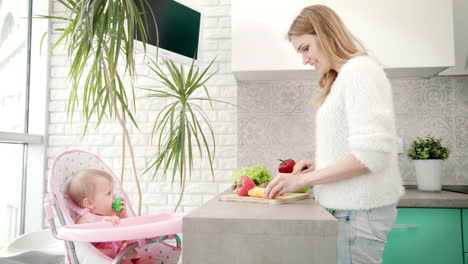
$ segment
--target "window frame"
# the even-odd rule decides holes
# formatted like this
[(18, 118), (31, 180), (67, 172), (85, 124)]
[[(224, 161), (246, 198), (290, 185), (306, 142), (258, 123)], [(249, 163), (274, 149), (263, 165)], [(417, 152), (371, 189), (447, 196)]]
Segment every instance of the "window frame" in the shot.
[(25, 120), (24, 133), (20, 133), (0, 131), (0, 143), (19, 144), (24, 145), (23, 152), (22, 184), (21, 205), (19, 219), (19, 235), (40, 230), (44, 228), (44, 222), (42, 202), (44, 197), (47, 166), (47, 157), (46, 153), (47, 143), (48, 109), (48, 91), (49, 59), (48, 52), (50, 40), (50, 34), (42, 41), (43, 33), (49, 31), (50, 23), (48, 20), (44, 19), (33, 18), (33, 15), (48, 15), (51, 3), (46, 0), (28, 0), (28, 22), (27, 43), (27, 65), (26, 69)]

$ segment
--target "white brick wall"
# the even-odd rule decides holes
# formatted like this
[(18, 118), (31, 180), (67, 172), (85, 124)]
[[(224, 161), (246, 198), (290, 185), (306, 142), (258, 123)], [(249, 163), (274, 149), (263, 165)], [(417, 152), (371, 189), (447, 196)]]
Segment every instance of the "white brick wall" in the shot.
[[(48, 140), (49, 144), (47, 152), (49, 167), (57, 155), (69, 149), (81, 149), (89, 151), (98, 155), (113, 169), (116, 175), (120, 176), (121, 129), (116, 121), (103, 121), (99, 128), (95, 129), (93, 125), (89, 126), (87, 135), (82, 141), (80, 138), (84, 124), (79, 113), (75, 113), (73, 123), (67, 122), (66, 117), (67, 102), (70, 86), (67, 78), (69, 62), (64, 47), (59, 45), (50, 55), (49, 98), (49, 111)], [(203, 102), (202, 107), (211, 119), (216, 138), (217, 154), (214, 164), (215, 177), (213, 182), (207, 161), (196, 157), (192, 180), (188, 180), (181, 206), (181, 211), (189, 211), (201, 205), (231, 185), (231, 171), (237, 167), (237, 111), (235, 107), (223, 104), (214, 104), (212, 109), (208, 103)], [(203, 66), (217, 56), (215, 67), (219, 69), (219, 73), (207, 84), (212, 97), (236, 104), (237, 86), (231, 70), (231, 10), (230, 1), (218, 0), (206, 0), (198, 1), (192, 0), (187, 3), (193, 3), (200, 9), (205, 19), (201, 46), (203, 57)], [(158, 112), (167, 103), (163, 100), (155, 100), (141, 97), (142, 92), (137, 89), (137, 107), (136, 118), (141, 132), (128, 124), (134, 148), (138, 171), (142, 172), (145, 164), (155, 152), (155, 146), (150, 146), (150, 134), (154, 120)], [(172, 211), (179, 197), (179, 188), (178, 179), (172, 186), (170, 177), (162, 179), (161, 175), (157, 175), (156, 179), (151, 180), (151, 174), (141, 175), (143, 196), (143, 215), (167, 211)], [(131, 161), (127, 154), (126, 161), (124, 187), (132, 199), (132, 203), (136, 205), (137, 189), (131, 173)], [(140, 78), (136, 82), (136, 87), (154, 87), (159, 85), (156, 81)], [(52, 0), (52, 15), (63, 15), (64, 10), (56, 0)], [(138, 74), (148, 75), (149, 71), (140, 65), (137, 65)], [(53, 33), (51, 37), (52, 41), (57, 40), (59, 34)], [(64, 24), (56, 23), (51, 26), (55, 28)]]

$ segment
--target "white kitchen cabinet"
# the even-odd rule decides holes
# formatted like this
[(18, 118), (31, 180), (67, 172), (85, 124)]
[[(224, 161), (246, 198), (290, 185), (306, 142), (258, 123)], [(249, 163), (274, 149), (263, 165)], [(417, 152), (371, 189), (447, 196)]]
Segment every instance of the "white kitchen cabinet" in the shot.
[(313, 79), (318, 77), (318, 73), (311, 70), (310, 66), (303, 66), (300, 54), (296, 53), (287, 39), (286, 35), (290, 25), (302, 8), (314, 4), (324, 4), (334, 9), (348, 27), (380, 61), (390, 78), (426, 78), (436, 75), (444, 69), (455, 65), (453, 23), (453, 6), (452, 1), (444, 0), (394, 0), (390, 1), (380, 0), (303, 0), (281, 1), (257, 0), (234, 0), (232, 4), (232, 68), (238, 80), (261, 79)]
[(468, 0), (453, 0), (454, 10), (454, 29), (455, 51), (455, 66), (441, 72), (439, 75), (443, 76), (447, 76), (468, 75)]

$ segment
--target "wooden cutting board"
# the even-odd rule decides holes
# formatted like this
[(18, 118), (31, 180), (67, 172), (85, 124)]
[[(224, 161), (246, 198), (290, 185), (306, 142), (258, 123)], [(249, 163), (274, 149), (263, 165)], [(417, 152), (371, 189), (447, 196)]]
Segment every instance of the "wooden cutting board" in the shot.
[(245, 202), (255, 203), (274, 204), (280, 204), (293, 202), (298, 200), (307, 199), (311, 196), (307, 193), (286, 193), (281, 196), (274, 199), (259, 198), (257, 197), (241, 196), (234, 194), (222, 195), (218, 197), (218, 200), (222, 201)]

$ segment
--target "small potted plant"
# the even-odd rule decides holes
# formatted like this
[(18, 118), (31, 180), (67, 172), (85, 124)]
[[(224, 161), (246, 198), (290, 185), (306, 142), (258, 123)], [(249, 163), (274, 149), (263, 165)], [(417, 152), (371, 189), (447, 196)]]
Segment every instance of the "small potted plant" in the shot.
[(415, 165), (418, 190), (427, 191), (441, 191), (442, 162), (449, 157), (450, 151), (447, 147), (442, 146), (441, 142), (442, 138), (435, 138), (429, 135), (425, 138), (416, 137), (418, 138), (411, 143), (408, 152), (408, 157), (413, 160)]

